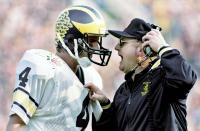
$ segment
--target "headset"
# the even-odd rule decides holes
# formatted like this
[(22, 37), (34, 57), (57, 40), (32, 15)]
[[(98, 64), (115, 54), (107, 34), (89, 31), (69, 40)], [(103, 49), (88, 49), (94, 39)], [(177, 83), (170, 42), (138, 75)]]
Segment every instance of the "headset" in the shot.
[[(147, 55), (146, 56), (152, 57), (157, 55), (157, 53), (152, 49), (151, 48), (148, 44), (147, 46), (145, 46), (143, 50), (145, 51), (143, 52)], [(162, 29), (162, 28), (153, 24), (151, 24), (151, 26), (153, 29), (157, 29), (159, 31), (163, 30)], [(146, 41), (148, 41), (147, 39)]]
[(153, 51), (149, 45), (144, 47), (144, 52), (147, 56), (152, 57), (157, 55), (157, 54), (154, 50)]

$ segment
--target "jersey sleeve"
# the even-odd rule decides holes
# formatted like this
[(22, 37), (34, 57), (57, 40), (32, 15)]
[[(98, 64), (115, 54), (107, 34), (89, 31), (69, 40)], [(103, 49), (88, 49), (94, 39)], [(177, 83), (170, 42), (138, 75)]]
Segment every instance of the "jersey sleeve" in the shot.
[(21, 58), (23, 59), (20, 61), (16, 70), (16, 78), (15, 85), (13, 93), (12, 104), (10, 112), (10, 115), (16, 114), (26, 123), (24, 124), (28, 124), (29, 121), (31, 117), (32, 117), (39, 106), (43, 93), (44, 93), (45, 85), (47, 82), (48, 78), (45, 74), (43, 69), (43, 71), (39, 71), (41, 70), (37, 63), (34, 60), (34, 58), (28, 60), (28, 59)]
[(185, 99), (190, 90), (193, 86), (197, 79), (197, 76), (195, 72), (189, 64), (187, 63), (178, 50), (174, 49), (170, 48), (172, 47), (166, 47), (168, 48), (163, 48), (159, 53), (160, 58), (161, 56), (161, 65), (162, 65), (165, 76), (165, 81), (164, 85), (168, 91), (170, 95), (171, 96), (175, 96), (169, 98), (176, 99)]

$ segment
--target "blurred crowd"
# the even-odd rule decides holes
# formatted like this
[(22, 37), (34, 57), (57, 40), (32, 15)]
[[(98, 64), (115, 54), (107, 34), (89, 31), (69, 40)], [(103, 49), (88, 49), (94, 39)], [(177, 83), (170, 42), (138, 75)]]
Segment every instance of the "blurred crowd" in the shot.
[[(17, 64), (26, 49), (40, 48), (55, 52), (54, 40), (55, 34), (55, 21), (59, 13), (65, 8), (75, 4), (85, 4), (90, 5), (98, 9), (104, 16), (108, 29), (122, 29), (128, 25), (132, 18), (138, 17), (162, 27), (164, 36), (169, 44), (173, 47), (179, 49), (181, 53), (186, 59), (195, 69), (200, 76), (200, 35), (200, 0), (122, 0), (83, 0), (54, 0), (50, 1), (46, 0), (0, 0), (0, 131), (4, 131), (8, 120), (8, 116), (11, 105), (12, 93), (15, 81), (15, 72)], [(123, 73), (119, 71), (118, 66), (120, 59), (114, 49), (115, 43), (118, 41), (113, 37), (110, 36), (104, 40), (104, 45), (114, 51), (113, 52), (110, 63), (107, 67), (94, 66), (99, 72), (103, 79), (105, 93), (112, 99), (115, 91), (124, 80)], [(188, 107), (187, 109), (188, 113), (187, 118), (189, 131), (195, 131), (200, 130), (200, 89), (199, 91), (200, 80), (198, 80), (188, 97), (187, 103)]]

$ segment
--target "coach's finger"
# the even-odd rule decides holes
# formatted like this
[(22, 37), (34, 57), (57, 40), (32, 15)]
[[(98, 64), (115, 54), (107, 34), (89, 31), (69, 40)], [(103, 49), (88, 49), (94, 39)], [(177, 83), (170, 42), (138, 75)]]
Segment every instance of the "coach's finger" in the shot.
[(149, 45), (150, 41), (146, 41), (142, 43), (142, 50), (145, 46)]
[(97, 94), (93, 94), (90, 99), (94, 101), (96, 100), (101, 101), (105, 98), (103, 97), (105, 96)]
[(152, 29), (150, 30), (157, 34), (160, 34), (160, 31), (157, 29)]
[(92, 83), (88, 83), (84, 85), (84, 88), (88, 88), (89, 89), (93, 92), (97, 92), (99, 89)]
[(151, 36), (155, 35), (159, 35), (158, 34), (156, 31), (152, 30), (145, 35), (153, 35)]
[(142, 42), (144, 42), (150, 40), (152, 37), (152, 35), (150, 35), (146, 34), (146, 35), (142, 37)]

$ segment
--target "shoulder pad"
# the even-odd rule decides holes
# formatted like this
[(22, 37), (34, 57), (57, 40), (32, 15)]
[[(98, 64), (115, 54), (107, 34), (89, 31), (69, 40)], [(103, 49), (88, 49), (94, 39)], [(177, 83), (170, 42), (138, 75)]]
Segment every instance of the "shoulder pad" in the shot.
[(18, 74), (22, 72), (24, 69), (28, 67), (31, 68), (30, 75), (38, 75), (45, 76), (49, 75), (48, 76), (52, 75), (52, 73), (53, 73), (55, 69), (55, 65), (53, 64), (52, 63), (49, 59), (50, 59), (51, 55), (53, 55), (53, 54), (47, 51), (39, 49), (30, 49), (32, 50), (27, 50), (24, 54), (24, 55), (20, 61), (17, 67), (16, 73)]

